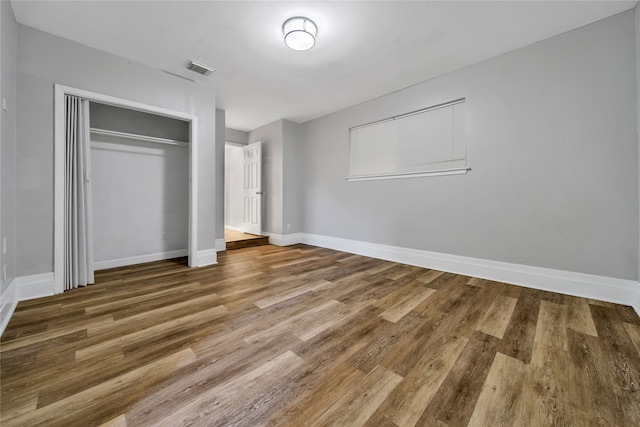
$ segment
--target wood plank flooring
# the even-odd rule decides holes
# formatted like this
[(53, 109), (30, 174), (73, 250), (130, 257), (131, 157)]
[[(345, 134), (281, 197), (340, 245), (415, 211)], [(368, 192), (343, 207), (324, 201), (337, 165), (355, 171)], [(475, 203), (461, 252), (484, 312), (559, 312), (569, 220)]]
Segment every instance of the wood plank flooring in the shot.
[(225, 228), (224, 232), (225, 236), (226, 246), (226, 250), (230, 250), (249, 247), (266, 245), (269, 243), (269, 239), (267, 236), (263, 236), (246, 233), (239, 231)]
[(261, 246), (220, 253), (218, 266), (190, 269), (179, 259), (97, 272), (95, 285), (56, 296), (20, 302), (0, 342), (1, 426), (512, 426), (640, 426), (640, 318), (628, 307), (578, 298), (430, 270), (303, 245), (287, 247)]

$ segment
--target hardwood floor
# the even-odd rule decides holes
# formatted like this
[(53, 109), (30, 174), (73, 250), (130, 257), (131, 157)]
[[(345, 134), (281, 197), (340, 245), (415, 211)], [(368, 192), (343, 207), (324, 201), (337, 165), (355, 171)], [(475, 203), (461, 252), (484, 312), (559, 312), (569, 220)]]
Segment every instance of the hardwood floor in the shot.
[(166, 261), (97, 272), (97, 285), (19, 304), (0, 342), (1, 426), (251, 426), (268, 425), (291, 426), (587, 426), (591, 425), (640, 426), (640, 319), (631, 308), (393, 263), (304, 245), (289, 247), (263, 246), (219, 253), (219, 265), (191, 270), (178, 261)]
[(225, 236), (226, 246), (226, 250), (230, 250), (249, 247), (266, 245), (269, 243), (269, 239), (267, 236), (263, 236), (246, 233), (226, 228), (225, 228), (224, 232)]

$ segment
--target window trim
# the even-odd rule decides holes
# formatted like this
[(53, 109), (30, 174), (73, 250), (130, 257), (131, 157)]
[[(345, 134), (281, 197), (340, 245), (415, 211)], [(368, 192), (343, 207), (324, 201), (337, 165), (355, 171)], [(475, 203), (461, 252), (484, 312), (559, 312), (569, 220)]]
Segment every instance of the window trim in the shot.
[[(465, 174), (472, 169), (467, 166), (462, 167), (450, 168), (439, 170), (424, 170), (400, 172), (375, 173), (363, 175), (348, 175), (345, 179), (349, 182), (377, 180), (400, 179), (433, 176), (440, 176)], [(452, 106), (466, 102), (466, 97), (462, 97), (453, 100), (387, 118), (348, 128), (349, 134), (349, 171), (350, 173), (353, 165), (353, 131), (371, 126), (376, 125), (435, 110)], [(465, 151), (466, 153), (466, 140), (465, 142)], [(467, 157), (465, 153), (465, 163)]]
[(353, 175), (346, 177), (346, 180), (350, 182), (362, 181), (377, 180), (400, 179), (409, 178), (413, 178), (431, 176), (435, 176), (458, 175), (465, 174), (472, 169), (468, 166), (463, 168), (449, 169), (432, 171), (414, 172), (402, 172), (381, 174), (359, 175)]

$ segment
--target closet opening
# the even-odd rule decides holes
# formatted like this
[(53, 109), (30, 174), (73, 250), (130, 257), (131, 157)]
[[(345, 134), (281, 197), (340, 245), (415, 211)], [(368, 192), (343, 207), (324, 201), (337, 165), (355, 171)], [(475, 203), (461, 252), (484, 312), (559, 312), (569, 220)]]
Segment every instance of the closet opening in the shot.
[(149, 261), (187, 256), (189, 267), (198, 267), (197, 240), (197, 146), (197, 116), (61, 85), (55, 85), (54, 196), (54, 294), (64, 291), (64, 254), (67, 247), (64, 234), (65, 202), (65, 95), (75, 96), (89, 102), (89, 122), (91, 169), (85, 173), (92, 186), (94, 234), (94, 270)]
[(189, 123), (182, 120), (90, 101), (90, 143), (93, 216), (93, 269), (98, 270), (159, 260), (186, 257), (188, 253), (189, 176)]

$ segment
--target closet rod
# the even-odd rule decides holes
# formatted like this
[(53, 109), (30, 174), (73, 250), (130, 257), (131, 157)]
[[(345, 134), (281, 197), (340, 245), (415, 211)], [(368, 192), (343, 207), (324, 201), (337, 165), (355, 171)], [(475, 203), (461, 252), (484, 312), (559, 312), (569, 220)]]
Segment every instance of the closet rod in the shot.
[(184, 147), (189, 147), (189, 142), (168, 139), (136, 134), (122, 132), (103, 129), (97, 128), (90, 128), (90, 132), (94, 134), (112, 136), (120, 137), (150, 142), (165, 144)]

